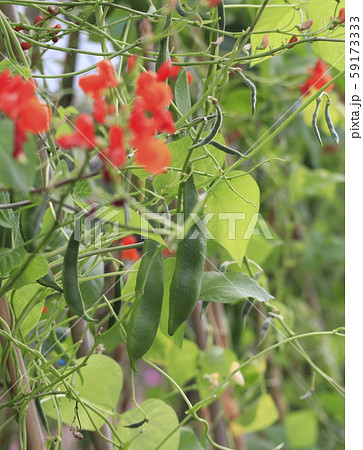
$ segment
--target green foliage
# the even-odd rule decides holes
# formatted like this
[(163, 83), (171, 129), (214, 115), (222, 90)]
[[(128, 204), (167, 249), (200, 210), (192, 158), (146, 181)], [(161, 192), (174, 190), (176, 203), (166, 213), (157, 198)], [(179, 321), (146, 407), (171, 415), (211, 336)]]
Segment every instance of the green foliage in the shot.
[[(241, 434), (248, 450), (295, 449), (343, 449), (344, 401), (342, 394), (344, 350), (342, 325), (344, 321), (344, 118), (343, 45), (344, 25), (332, 27), (331, 20), (345, 6), (345, 2), (309, 0), (299, 5), (273, 0), (263, 9), (260, 1), (224, 3), (225, 31), (220, 29), (221, 8), (209, 8), (206, 2), (187, 3), (172, 11), (163, 2), (140, 1), (62, 6), (63, 30), (58, 36), (67, 56), (54, 89), (47, 60), (51, 36), (47, 29), (31, 29), (24, 34), (38, 43), (25, 53), (11, 43), (18, 43), (12, 22), (0, 15), (0, 31), (8, 58), (0, 62), (0, 72), (9, 69), (12, 75), (42, 77), (36, 95), (50, 101), (53, 118), (49, 132), (28, 137), (24, 147), (26, 160), (14, 160), (14, 121), (0, 110), (0, 201), (1, 377), (7, 397), (0, 411), (1, 430), (10, 446), (29, 447), (28, 439), (36, 434), (28, 425), (29, 402), (36, 399), (48, 419), (46, 448), (64, 448), (80, 432), (84, 433), (83, 449), (95, 444), (95, 435), (106, 421), (111, 429), (109, 438), (115, 448), (195, 450), (218, 448), (218, 442), (234, 449)], [(153, 176), (154, 192), (147, 188), (149, 173), (137, 165), (128, 122), (136, 96), (138, 74), (153, 67), (159, 54), (183, 65), (177, 76), (167, 80), (174, 97), (170, 109), (177, 131), (157, 136), (172, 153), (168, 171)], [(208, 242), (198, 306), (172, 337), (168, 333), (169, 294), (182, 227), (179, 220), (185, 210), (185, 181), (192, 172), (199, 197), (197, 213), (206, 215)], [(164, 255), (164, 290), (160, 323), (152, 347), (137, 364), (137, 373), (132, 374), (126, 348), (141, 261), (130, 260), (113, 246), (123, 246), (123, 237), (136, 236), (138, 249), (147, 238), (172, 252)], [(76, 91), (76, 75), (87, 75), (93, 67), (79, 67), (80, 52), (101, 58), (107, 56), (114, 64), (120, 84), (104, 91), (106, 102), (116, 110), (95, 126), (97, 149), (60, 149), (56, 139), (74, 131), (73, 121), (82, 113), (92, 113), (93, 100)], [(48, 273), (61, 285), (66, 245), (79, 219), (82, 243), (73, 265), (74, 287), (79, 285), (86, 308), (98, 322), (72, 321), (62, 294), (35, 282)], [(316, 118), (323, 146), (314, 140), (312, 124), (317, 87), (302, 99), (300, 88), (311, 75), (318, 58), (328, 64), (328, 77), (336, 75), (333, 89), (329, 91), (331, 119), (342, 143), (336, 145), (326, 124), (323, 103)], [(108, 149), (110, 124), (123, 126), (127, 163), (119, 169), (106, 172), (98, 152)], [(19, 224), (23, 212), (41, 205), (46, 213), (27, 228), (40, 251), (27, 254)], [(113, 285), (117, 275), (122, 280), (121, 308), (111, 329), (106, 328), (117, 295)], [(24, 364), (29, 387), (19, 392), (11, 389), (11, 374)], [(239, 69), (257, 88), (257, 109), (252, 118), (250, 91), (235, 69)], [(210, 144), (192, 147), (217, 130), (218, 148)], [(161, 221), (156, 227), (143, 213), (158, 211)], [(295, 35), (299, 37), (298, 45), (275, 52)], [(295, 26), (312, 18), (312, 27), (302, 32)], [(138, 55), (133, 71), (127, 69), (128, 55)], [(270, 38), (266, 49), (257, 50), (265, 34)], [(250, 36), (248, 31), (259, 11), (263, 12)], [(182, 309), (191, 299), (179, 298)], [(12, 322), (6, 327), (6, 309)], [(193, 74), (193, 82), (188, 84), (188, 71)], [(24, 14), (20, 21), (32, 23)], [(100, 44), (89, 48), (87, 41)]]
[[(71, 384), (72, 388), (77, 394), (77, 398), (79, 398), (79, 417), (83, 429), (88, 430), (94, 430), (100, 428), (108, 416), (113, 414), (123, 385), (123, 374), (119, 365), (111, 358), (107, 356), (95, 354), (88, 359), (87, 364), (81, 368), (75, 375)], [(60, 411), (64, 422), (71, 426), (74, 419), (75, 413), (75, 400), (68, 398), (63, 394), (57, 397), (58, 408), (51, 397), (45, 397), (41, 402), (43, 408), (46, 414), (53, 418), (57, 419), (57, 407)], [(100, 383), (100, 374), (107, 374), (107, 382)], [(101, 416), (89, 409), (86, 405), (90, 405), (102, 414)], [(80, 358), (75, 362), (81, 365), (84, 358)]]
[[(143, 432), (141, 435), (139, 429), (124, 428), (133, 423), (140, 422), (143, 418), (141, 411), (137, 408), (130, 410), (121, 415), (117, 429), (123, 441), (132, 441), (129, 448), (132, 450), (141, 450), (147, 448), (159, 448), (164, 450), (168, 449), (173, 450), (178, 450), (180, 437), (180, 431), (172, 432), (178, 428), (178, 419), (173, 409), (163, 401), (156, 399), (149, 399), (139, 405), (147, 416), (148, 422), (142, 425)], [(133, 440), (137, 435), (138, 439)], [(170, 439), (165, 439), (170, 435)]]

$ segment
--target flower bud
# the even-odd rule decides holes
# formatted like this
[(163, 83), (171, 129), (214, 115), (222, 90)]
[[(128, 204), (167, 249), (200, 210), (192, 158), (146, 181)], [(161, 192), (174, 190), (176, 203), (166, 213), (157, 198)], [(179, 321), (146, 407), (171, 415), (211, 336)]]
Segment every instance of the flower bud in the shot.
[[(289, 41), (288, 44), (294, 43), (298, 41), (298, 37), (296, 36), (292, 36)], [(296, 45), (293, 45), (288, 48), (292, 48)]]
[(260, 45), (258, 46), (257, 47), (258, 50), (262, 50), (266, 48), (269, 44), (269, 42), (270, 40), (268, 35), (264, 35), (262, 39), (262, 41)]
[(34, 23), (35, 27), (38, 23), (42, 22), (45, 18), (44, 16), (40, 15), (38, 16), (34, 19), (33, 25)]
[(21, 45), (22, 50), (27, 50), (31, 48), (32, 46), (33, 45), (28, 42), (23, 42), (19, 45)]
[(59, 9), (53, 6), (48, 6), (48, 12), (52, 15), (57, 15), (59, 13)]

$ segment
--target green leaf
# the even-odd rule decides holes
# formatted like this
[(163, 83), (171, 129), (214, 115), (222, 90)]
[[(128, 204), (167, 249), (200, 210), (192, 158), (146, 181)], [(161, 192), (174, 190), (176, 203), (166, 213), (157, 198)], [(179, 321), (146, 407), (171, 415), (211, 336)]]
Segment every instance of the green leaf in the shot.
[(317, 418), (314, 412), (310, 410), (300, 410), (287, 414), (284, 420), (287, 435), (289, 443), (293, 448), (312, 448), (316, 444), (318, 435), (318, 425)]
[[(121, 415), (120, 421), (117, 428), (119, 435), (124, 442), (134, 439), (128, 448), (131, 450), (145, 450), (149, 449), (174, 450), (178, 450), (180, 436), (180, 432), (178, 428), (178, 419), (174, 410), (168, 405), (162, 401), (157, 399), (149, 399), (140, 404), (150, 422), (144, 424), (141, 428), (144, 432), (140, 434), (140, 429), (125, 428), (125, 426), (135, 423), (140, 422), (143, 418), (141, 411), (137, 408), (128, 411)], [(174, 429), (175, 431), (167, 441), (163, 445), (159, 447), (160, 444)]]
[[(178, 191), (180, 176), (180, 171), (173, 170), (173, 168), (182, 169), (188, 151), (192, 144), (192, 139), (188, 136), (166, 144), (172, 155), (172, 159), (170, 165), (171, 168), (165, 173), (154, 178), (154, 186), (159, 195), (163, 195), (168, 197), (172, 197), (176, 195)], [(225, 153), (217, 149), (211, 145), (207, 145), (206, 148), (213, 156), (214, 160), (210, 157), (198, 160), (193, 163), (193, 166), (196, 171), (206, 172), (215, 175), (219, 174), (215, 161), (217, 161), (219, 165), (223, 165), (225, 158)], [(197, 187), (200, 188), (208, 185), (210, 181), (209, 177), (196, 174), (194, 176)], [(204, 147), (194, 149), (192, 159), (206, 155), (206, 151)], [(221, 135), (217, 135), (215, 140), (223, 144), (225, 143), (223, 138)], [(208, 133), (203, 133), (201, 137), (205, 137)]]
[[(296, 24), (300, 24), (300, 18), (298, 12), (292, 8), (280, 6), (273, 7), (273, 5), (280, 5), (282, 4), (281, 0), (270, 0), (268, 7), (264, 11), (255, 28), (254, 32), (251, 37), (251, 54), (254, 55), (268, 51), (270, 47), (273, 48), (280, 47), (284, 42), (287, 43), (291, 36), (287, 39), (283, 34), (271, 32), (267, 33), (269, 37), (269, 44), (267, 48), (263, 50), (256, 50), (256, 47), (261, 44), (263, 34), (257, 34), (257, 32), (262, 32), (266, 30), (272, 30), (276, 29), (281, 30), (290, 30)], [(259, 59), (252, 60), (251, 67), (271, 57), (270, 56)]]
[(204, 272), (203, 276), (200, 296), (200, 300), (209, 302), (213, 301), (223, 303), (233, 303), (242, 299), (252, 297), (261, 302), (265, 302), (273, 299), (274, 297), (267, 292), (254, 280), (244, 273), (231, 273), (213, 272)]
[(42, 314), (43, 307), (43, 303), (49, 291), (36, 284), (30, 284), (32, 285), (27, 285), (13, 291), (9, 296), (11, 300), (11, 305), (16, 318), (15, 323), (19, 323), (17, 321), (30, 302), (34, 305), (30, 310), (27, 309), (25, 317), (24, 317), (20, 326), (20, 330), (23, 336), (25, 336), (37, 325)]
[[(337, 5), (336, 0), (327, 0), (323, 1), (317, 0), (310, 0), (303, 6), (306, 10), (307, 18), (313, 19), (313, 24), (311, 28), (311, 32), (314, 32), (323, 27), (330, 21), (330, 18), (334, 16), (334, 12)], [(345, 64), (344, 52), (345, 52), (345, 43), (327, 42), (314, 42), (312, 46), (313, 51), (321, 58), (338, 70), (344, 70)], [(339, 39), (344, 39), (345, 35), (345, 26), (338, 26), (327, 34), (324, 32), (324, 37)], [(345, 7), (345, 3), (344, 0), (339, 3), (337, 14), (340, 9)]]
[(190, 110), (191, 106), (188, 78), (187, 77), (187, 73), (184, 68), (179, 75), (177, 80), (175, 84), (175, 101), (178, 108), (183, 116)]
[(236, 421), (232, 423), (232, 428), (235, 434), (242, 434), (255, 432), (267, 428), (277, 421), (279, 416), (278, 411), (272, 398), (270, 395), (266, 394), (260, 397), (255, 405), (251, 407)]
[[(82, 400), (91, 404), (107, 417), (114, 414), (118, 402), (122, 387), (123, 379), (123, 374), (120, 365), (111, 358), (105, 355), (95, 354), (90, 357), (86, 366), (82, 367), (79, 371), (75, 373), (72, 384)], [(75, 401), (65, 398), (65, 396), (57, 396), (59, 405), (62, 421), (69, 425), (73, 422)], [(46, 397), (40, 401), (45, 413), (56, 420), (57, 414), (51, 397)], [(89, 430), (95, 430), (83, 406), (79, 402), (79, 413), (82, 429)], [(88, 411), (97, 429), (101, 427), (104, 422), (100, 416), (88, 409)], [(77, 364), (81, 364), (84, 358), (77, 359)]]
[(22, 248), (9, 249), (7, 248), (0, 248), (0, 275), (3, 276), (7, 275), (9, 273), (22, 262), (26, 255), (26, 251)]
[[(15, 216), (12, 208), (9, 209), (0, 209), (0, 226), (7, 228), (14, 228), (16, 224)], [(2, 205), (11, 203), (9, 193), (5, 191), (1, 191), (0, 194), (0, 204), (3, 204)]]
[(205, 447), (203, 447), (197, 438), (193, 430), (188, 427), (181, 427), (180, 430), (180, 441), (178, 450), (205, 450)]
[(20, 65), (16, 60), (9, 58), (7, 58), (0, 62), (0, 73), (4, 71), (5, 70), (9, 70), (12, 76), (19, 75), (19, 74), (23, 76), (24, 78), (29, 79), (31, 75), (30, 69), (27, 67)]
[(14, 160), (12, 156), (13, 152), (13, 148), (14, 125), (12, 121), (6, 120), (0, 121), (0, 157), (1, 161), (0, 168), (0, 182), (6, 187), (22, 194), (26, 194), (33, 182), (35, 177), (38, 160), (37, 152), (33, 137), (29, 135), (28, 139), (24, 145), (24, 149), (27, 161), (25, 163)]
[(167, 360), (167, 366), (168, 374), (181, 386), (183, 386), (191, 379), (197, 374), (197, 366), (199, 353), (199, 349), (195, 343), (185, 338), (182, 349), (177, 348), (176, 346), (172, 346), (170, 349)]
[(210, 213), (213, 215), (207, 225), (208, 229), (219, 244), (225, 248), (240, 266), (258, 218), (259, 204), (259, 189), (257, 184), (251, 176), (241, 171), (231, 171), (227, 176), (241, 175), (228, 181), (233, 189), (233, 191), (223, 179), (216, 188), (211, 190), (208, 197), (206, 212)]
[(13, 288), (18, 288), (25, 285), (33, 283), (48, 273), (49, 269), (47, 262), (43, 256), (39, 254), (35, 254), (29, 263), (27, 263), (27, 259), (26, 257), (23, 264), (27, 264), (26, 268), (22, 271), (22, 266), (14, 269), (11, 273), (12, 280), (21, 270), (22, 272), (21, 275), (16, 280), (12, 287)]
[(74, 196), (82, 200), (92, 195), (92, 189), (88, 180), (84, 179), (83, 180), (79, 180), (76, 184), (74, 190)]
[(185, 324), (179, 327), (175, 334), (171, 337), (168, 332), (169, 306), (169, 292), (173, 274), (175, 266), (175, 258), (169, 258), (164, 261), (164, 293), (160, 324), (159, 329), (160, 327), (161, 332), (173, 342), (180, 348), (182, 348), (183, 341), (184, 335)]

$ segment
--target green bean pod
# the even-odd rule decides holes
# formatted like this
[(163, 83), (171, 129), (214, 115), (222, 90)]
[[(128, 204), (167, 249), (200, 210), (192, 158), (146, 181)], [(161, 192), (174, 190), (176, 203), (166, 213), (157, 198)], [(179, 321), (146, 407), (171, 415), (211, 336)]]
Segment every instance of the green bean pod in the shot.
[(195, 148), (209, 144), (214, 138), (217, 134), (222, 125), (223, 119), (223, 117), (221, 109), (217, 101), (214, 100), (214, 102), (216, 109), (217, 116), (212, 128), (208, 135), (206, 136), (201, 140), (192, 145), (189, 150), (191, 150)]
[(209, 144), (222, 151), (228, 154), (231, 154), (236, 156), (243, 157), (243, 154), (241, 153), (237, 150), (220, 143), (214, 140), (213, 140), (209, 142)]
[[(155, 338), (160, 321), (164, 290), (164, 273), (162, 249), (159, 243), (152, 239), (146, 238), (144, 242), (143, 253), (136, 279), (135, 294), (135, 300), (127, 328), (127, 348), (132, 368), (136, 371), (136, 361), (142, 357), (150, 348)], [(148, 178), (145, 184), (149, 191), (153, 191), (152, 183)], [(150, 210), (154, 210), (151, 206)]]
[(322, 147), (323, 144), (318, 127), (317, 119), (318, 115), (319, 107), (320, 107), (321, 99), (320, 97), (317, 97), (316, 102), (316, 107), (313, 114), (312, 119), (312, 127), (314, 135)]
[[(203, 272), (206, 249), (206, 224), (204, 216), (200, 215), (198, 222), (193, 224), (184, 238), (179, 244), (176, 253), (176, 263), (170, 287), (168, 332), (171, 336), (176, 332), (180, 325), (186, 321), (193, 311), (199, 298)], [(185, 183), (184, 198), (184, 221), (188, 220), (190, 215), (198, 203), (198, 195), (192, 174)]]
[[(171, 59), (169, 49), (169, 36), (166, 36), (166, 37), (160, 40), (160, 47), (158, 56), (155, 65), (156, 71), (158, 71), (162, 64), (166, 61), (170, 61)], [(169, 26), (171, 18), (169, 14), (166, 19), (163, 31), (167, 30)]]
[(273, 317), (267, 317), (261, 327), (259, 338), (259, 343), (258, 341), (257, 347), (259, 347), (264, 341), (270, 328), (273, 321)]
[[(121, 277), (119, 273), (115, 278), (114, 291), (114, 298), (119, 300), (115, 301), (113, 305), (113, 311), (117, 317), (119, 313), (121, 308)], [(110, 329), (116, 322), (115, 317), (111, 314), (108, 321), (107, 329)], [(120, 269), (121, 271), (121, 266)]]
[(219, 19), (218, 24), (219, 29), (223, 31), (225, 30), (225, 14), (224, 1), (222, 0), (218, 3), (217, 7), (218, 15)]
[(330, 133), (336, 144), (340, 143), (339, 142), (339, 137), (336, 131), (335, 130), (334, 125), (331, 119), (329, 112), (329, 108), (331, 104), (331, 102), (329, 99), (326, 103), (325, 110), (325, 119), (329, 129)]
[(62, 277), (64, 296), (68, 308), (75, 314), (80, 317), (81, 317), (90, 322), (96, 322), (96, 320), (90, 317), (86, 312), (82, 296), (79, 288), (78, 277), (78, 255), (80, 242), (74, 239), (74, 230), (68, 242), (68, 244), (65, 253), (63, 263)]
[(255, 114), (257, 98), (257, 91), (256, 87), (253, 82), (246, 77), (241, 70), (238, 70), (238, 73), (241, 77), (243, 81), (250, 90), (251, 108), (252, 112), (252, 116)]

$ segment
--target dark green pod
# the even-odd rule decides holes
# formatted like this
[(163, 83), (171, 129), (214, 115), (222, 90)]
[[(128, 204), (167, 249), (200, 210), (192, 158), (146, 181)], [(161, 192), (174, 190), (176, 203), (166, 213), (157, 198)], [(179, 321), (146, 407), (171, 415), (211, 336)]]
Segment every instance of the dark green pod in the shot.
[(219, 19), (218, 24), (219, 29), (223, 31), (225, 30), (225, 14), (224, 1), (222, 0), (218, 3), (217, 7), (218, 15)]
[(63, 264), (62, 278), (64, 295), (67, 306), (76, 315), (83, 318), (88, 321), (92, 322), (96, 322), (96, 320), (87, 315), (81, 293), (79, 288), (78, 277), (78, 255), (80, 242), (74, 239), (74, 230), (68, 242), (64, 257)]
[(318, 127), (318, 122), (317, 122), (319, 107), (320, 107), (321, 99), (320, 97), (317, 97), (316, 101), (316, 105), (312, 118), (312, 127), (314, 135), (322, 147), (323, 144)]
[[(176, 253), (176, 263), (170, 287), (169, 304), (169, 312), (168, 331), (170, 335), (173, 335), (182, 323), (186, 321), (193, 311), (199, 298), (203, 272), (206, 249), (206, 225), (205, 218), (201, 215), (197, 223), (194, 223), (184, 238), (179, 244)], [(198, 195), (192, 174), (190, 175), (185, 184), (184, 203), (184, 221), (188, 220), (190, 214), (196, 206), (198, 201)]]
[[(144, 242), (142, 260), (137, 274), (135, 292), (135, 300), (127, 328), (127, 348), (132, 368), (136, 370), (135, 364), (150, 348), (155, 338), (160, 321), (164, 290), (164, 273), (162, 249), (159, 243), (152, 239), (146, 238)], [(149, 191), (153, 192), (153, 187), (151, 182), (148, 178), (146, 185)], [(146, 200), (150, 200), (149, 195)], [(149, 210), (154, 210), (150, 206)]]
[(331, 102), (329, 99), (326, 103), (325, 110), (325, 119), (331, 135), (337, 145), (339, 142), (339, 137), (336, 131), (335, 130), (334, 125), (331, 119), (329, 112), (329, 108), (331, 104)]

